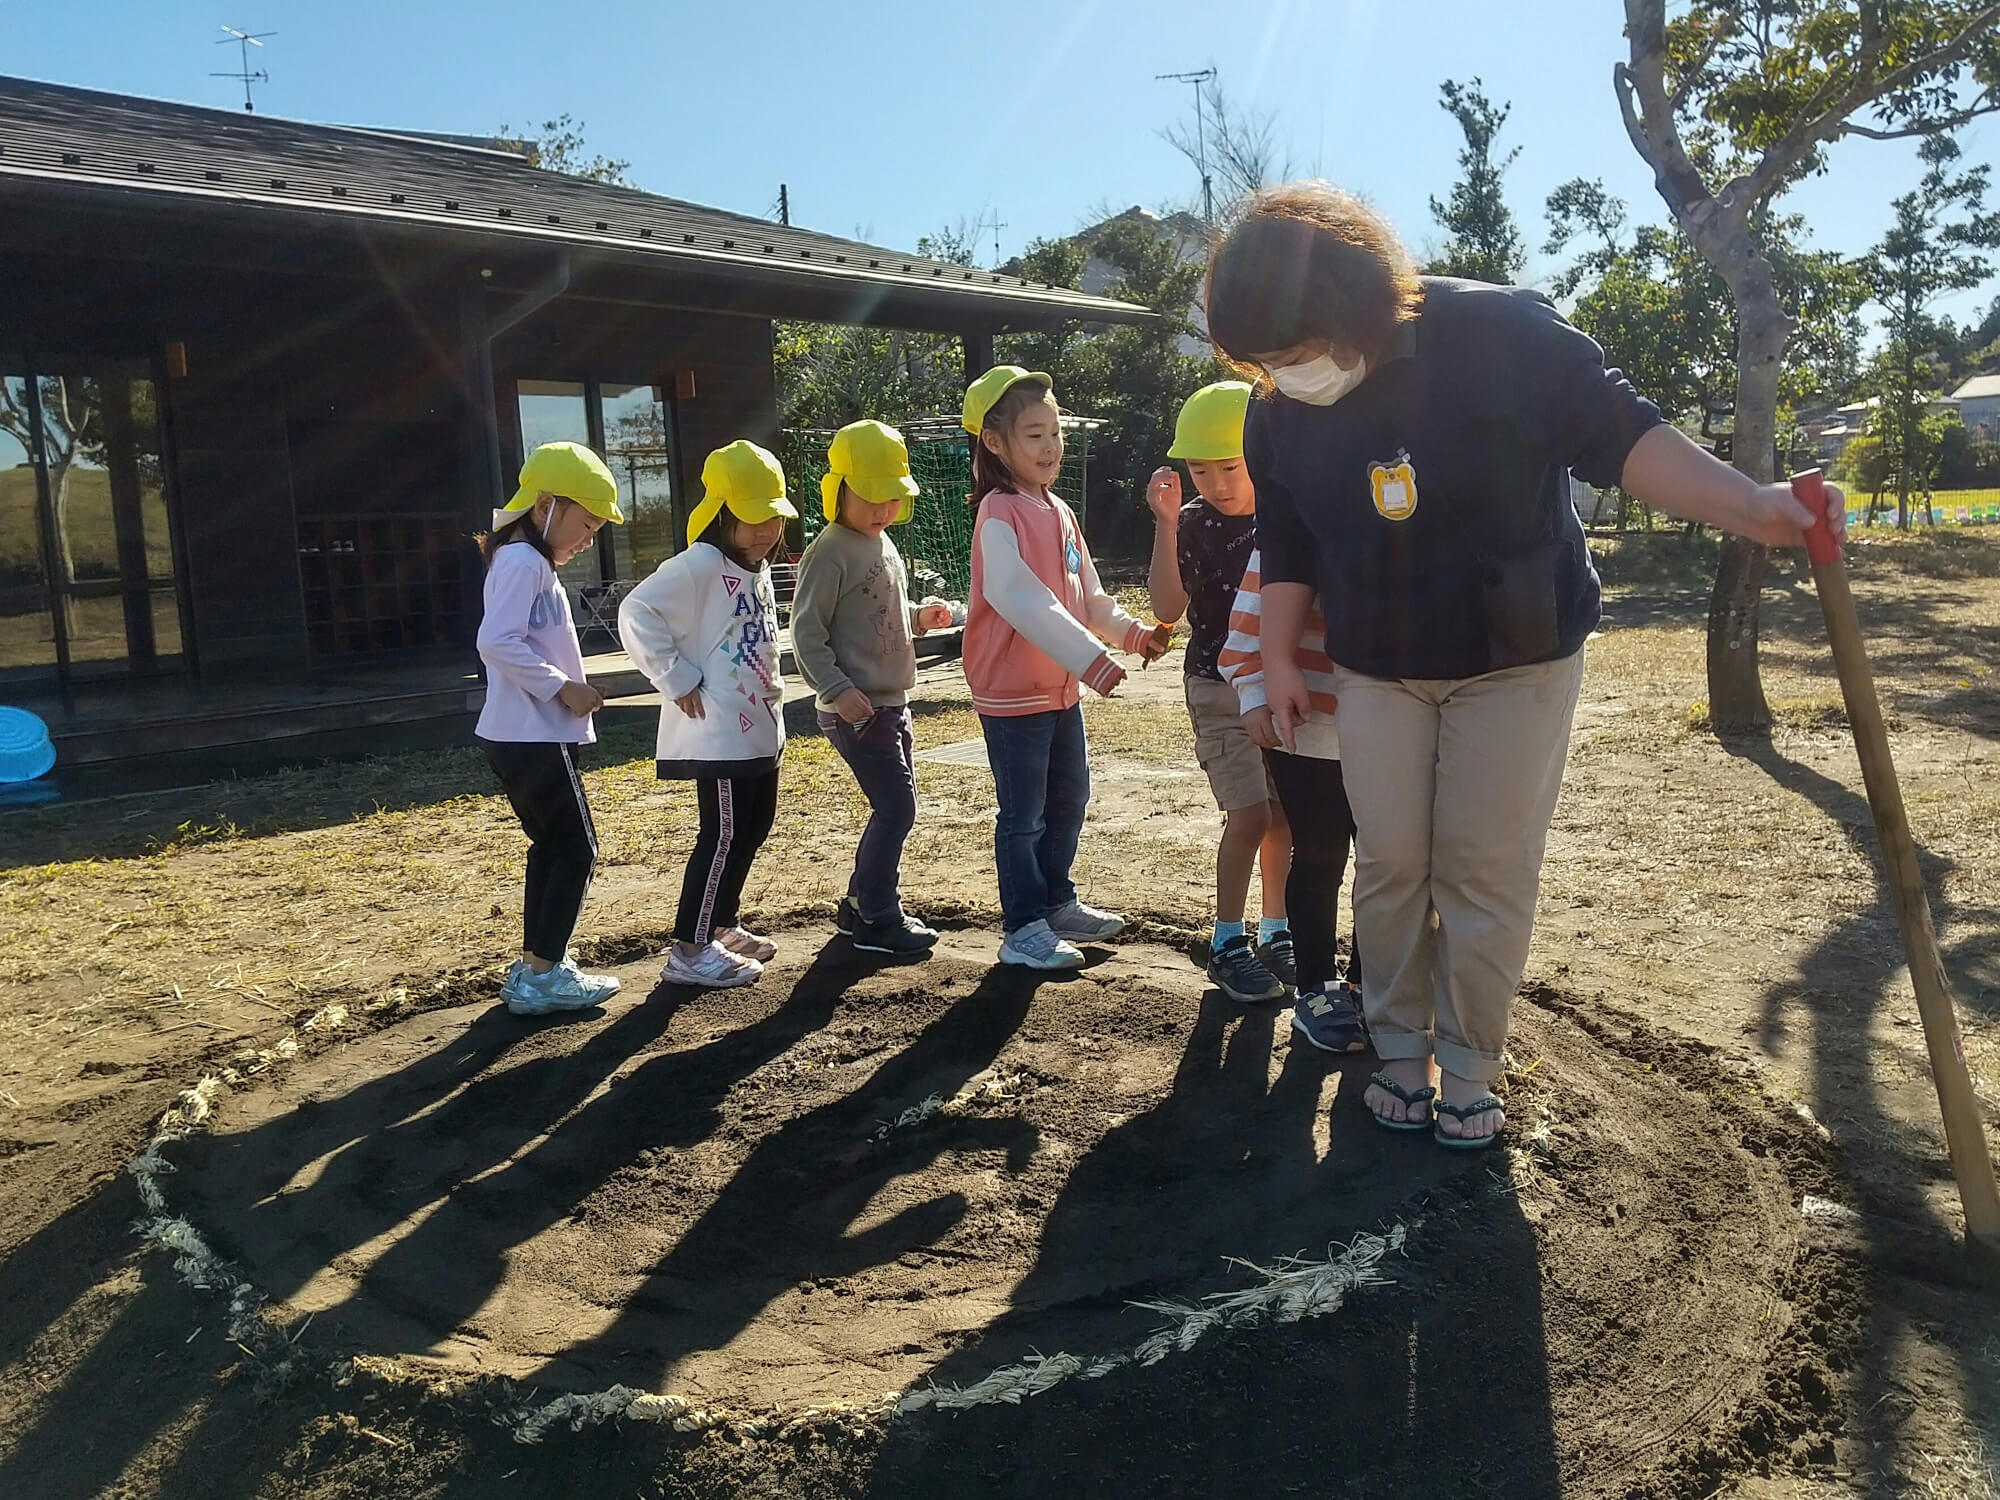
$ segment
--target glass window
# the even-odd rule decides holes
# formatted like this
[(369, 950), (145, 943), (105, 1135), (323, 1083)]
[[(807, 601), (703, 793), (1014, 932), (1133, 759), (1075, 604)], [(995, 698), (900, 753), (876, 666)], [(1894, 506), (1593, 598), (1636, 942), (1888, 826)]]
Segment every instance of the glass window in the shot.
[[(520, 380), (517, 389), (523, 456), (545, 442), (566, 441), (589, 446), (590, 428), (585, 386), (580, 382)], [(602, 565), (593, 547), (558, 569), (558, 576), (574, 598), (579, 590), (600, 586), (603, 576)], [(505, 493), (510, 497), (514, 491), (509, 487)]]
[(30, 427), (27, 377), (0, 374), (0, 674), (53, 670), (57, 662), (41, 535), (37, 481), (29, 445)]
[[(152, 383), (116, 372), (0, 377), (0, 597), (0, 616), (13, 642), (0, 645), (0, 666), (49, 668), (57, 665), (55, 611), (58, 607), (70, 664), (110, 672), (150, 670), (182, 651), (173, 541), (168, 515), (157, 397)], [(40, 404), (40, 454), (48, 502), (45, 514), (32, 460), (30, 407)], [(56, 574), (49, 579), (41, 558), (45, 522)], [(42, 618), (30, 627), (25, 617), (37, 608)]]
[(607, 462), (617, 481), (622, 508), (627, 518), (620, 555), (630, 561), (622, 573), (633, 578), (644, 577), (678, 549), (665, 411), (657, 387), (604, 384), (600, 387)]

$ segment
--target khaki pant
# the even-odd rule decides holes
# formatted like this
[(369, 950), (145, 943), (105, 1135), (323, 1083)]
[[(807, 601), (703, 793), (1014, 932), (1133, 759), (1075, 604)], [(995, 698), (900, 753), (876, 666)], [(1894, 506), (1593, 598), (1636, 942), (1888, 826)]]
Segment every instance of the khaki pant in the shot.
[(1357, 945), (1364, 957), (1363, 994), (1371, 1040), (1382, 1058), (1436, 1057), (1443, 1070), (1482, 1083), (1500, 1076), (1512, 1002), (1527, 962), (1547, 833), (1562, 780), (1584, 665), (1581, 650), (1567, 659), (1454, 680), (1379, 679), (1335, 667), (1345, 780), (1357, 828), (1354, 900)]

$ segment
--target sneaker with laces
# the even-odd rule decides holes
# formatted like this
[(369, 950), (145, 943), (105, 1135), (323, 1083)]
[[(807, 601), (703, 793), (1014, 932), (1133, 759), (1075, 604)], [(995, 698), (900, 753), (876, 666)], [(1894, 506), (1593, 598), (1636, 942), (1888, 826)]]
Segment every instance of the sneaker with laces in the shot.
[(664, 981), (708, 989), (730, 988), (752, 983), (762, 976), (763, 966), (757, 961), (731, 951), (712, 940), (688, 954), (678, 942), (671, 946), (661, 972)]
[(936, 932), (910, 918), (903, 918), (878, 922), (860, 921), (850, 935), (852, 946), (859, 951), (899, 955), (928, 954), (939, 939)]
[(1293, 1008), (1292, 1027), (1312, 1045), (1323, 1051), (1340, 1054), (1352, 1054), (1366, 1051), (1368, 1043), (1358, 1004), (1352, 991), (1344, 984), (1336, 982), (1299, 992)]
[(1239, 934), (1226, 939), (1220, 950), (1212, 948), (1206, 969), (1207, 975), (1230, 999), (1247, 1004), (1281, 999), (1287, 988), (1252, 949), (1248, 936)]
[(576, 986), (583, 991), (595, 993), (601, 999), (606, 999), (619, 992), (623, 982), (615, 976), (585, 973), (581, 968), (573, 955), (567, 955), (558, 968), (567, 972)]
[(767, 938), (739, 927), (717, 929), (713, 938), (730, 952), (761, 964), (767, 963), (776, 957), (778, 950), (776, 944)]
[(1085, 963), (1085, 954), (1057, 934), (1046, 921), (1036, 921), (1008, 934), (998, 950), (1001, 963), (1041, 970), (1063, 970), (1079, 968)]
[(1288, 930), (1282, 930), (1256, 949), (1256, 958), (1289, 989), (1297, 985), (1297, 975), (1294, 944)]
[(1059, 938), (1074, 941), (1107, 941), (1117, 937), (1126, 925), (1121, 917), (1091, 907), (1074, 898), (1048, 913), (1046, 925)]
[(518, 965), (518, 972), (511, 972), (503, 993), (507, 1009), (514, 1015), (530, 1016), (592, 1008), (599, 1005), (620, 987), (616, 978), (583, 975), (568, 959), (538, 976), (524, 964)]

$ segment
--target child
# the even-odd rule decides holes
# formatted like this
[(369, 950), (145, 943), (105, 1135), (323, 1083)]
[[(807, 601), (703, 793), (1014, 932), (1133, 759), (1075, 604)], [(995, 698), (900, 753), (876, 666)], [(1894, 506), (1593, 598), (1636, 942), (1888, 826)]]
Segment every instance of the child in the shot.
[(1122, 932), (1123, 920), (1078, 901), (1070, 873), (1088, 799), (1089, 779), (1079, 681), (1108, 696), (1126, 674), (1098, 642), (1110, 642), (1151, 662), (1165, 651), (1171, 628), (1150, 628), (1121, 611), (1100, 583), (1073, 512), (1049, 491), (1064, 454), (1060, 418), (1048, 375), (1004, 365), (985, 372), (967, 391), (962, 424), (974, 435), (972, 475), (977, 514), (963, 664), (985, 738), (998, 801), (995, 842), (1005, 937), (998, 954), (1002, 962), (1047, 970), (1081, 967), (1085, 957), (1072, 941), (1104, 941)]
[[(1292, 855), (1286, 893), (1296, 936), (1296, 991), (1292, 1027), (1316, 1048), (1340, 1054), (1366, 1050), (1358, 983), (1340, 983), (1334, 954), (1338, 896), (1355, 827), (1343, 780), (1332, 681), (1333, 666), (1324, 649), (1324, 621), (1315, 595), (1294, 657), (1310, 691), (1311, 715), (1293, 731), (1291, 745), (1281, 744), (1266, 697), (1261, 642), (1261, 557), (1253, 548), (1236, 599), (1219, 669), (1237, 694), (1249, 737), (1261, 747), (1291, 829)], [(1361, 973), (1358, 945), (1353, 948), (1348, 972), (1357, 982)]]
[(554, 570), (590, 548), (603, 524), (624, 522), (613, 477), (594, 451), (560, 441), (536, 448), (522, 468), (519, 488), (507, 505), (493, 513), (492, 530), (480, 543), (488, 565), (476, 648), (487, 670), (487, 691), (474, 734), (530, 839), (524, 895), (522, 952), (502, 982), (501, 998), (511, 1013), (529, 1016), (596, 1006), (620, 989), (617, 978), (583, 974), (567, 952), (597, 857), (594, 828), (571, 746), (595, 742), (592, 717), (604, 700), (587, 682), (570, 606)]
[(739, 925), (740, 895), (751, 863), (773, 825), (784, 736), (777, 616), (767, 559), (782, 537), (785, 521), (796, 516), (778, 460), (762, 448), (741, 439), (710, 454), (703, 468), (704, 498), (689, 517), (690, 544), (632, 590), (619, 609), (619, 634), (634, 662), (664, 697), (657, 746), (659, 779), (692, 779), (696, 784), (701, 826), (686, 868), (674, 932), (662, 977), (669, 982), (720, 989), (754, 982), (777, 946)]
[[(1170, 465), (1155, 471), (1147, 492), (1157, 522), (1148, 585), (1155, 618), (1170, 622), (1187, 613), (1190, 631), (1184, 659), (1185, 694), (1200, 762), (1225, 822), (1216, 857), (1216, 918), (1207, 967), (1208, 976), (1231, 999), (1247, 1004), (1282, 998), (1296, 977), (1284, 900), (1292, 837), (1262, 754), (1245, 729), (1237, 699), (1218, 668), (1240, 582), (1255, 544), (1255, 494), (1242, 457), (1242, 435), (1250, 385), (1229, 380), (1198, 389), (1183, 403), (1168, 456), (1186, 461), (1199, 498), (1183, 506), (1180, 477)], [(1256, 947), (1245, 932), (1245, 904), (1253, 859), (1261, 864), (1263, 907)]]
[(906, 696), (917, 680), (913, 635), (951, 624), (952, 608), (941, 602), (910, 606), (904, 564), (885, 528), (910, 520), (918, 487), (910, 475), (908, 451), (899, 432), (877, 421), (859, 421), (837, 431), (829, 448), (829, 471), (822, 481), (823, 513), (830, 524), (810, 543), (799, 563), (791, 620), (795, 655), (801, 674), (817, 696), (819, 724), (854, 773), (871, 808), (848, 888), (837, 909), (836, 924), (859, 950), (895, 954), (928, 953), (938, 933), (903, 911), (899, 894), (900, 859), (917, 810), (912, 727)]

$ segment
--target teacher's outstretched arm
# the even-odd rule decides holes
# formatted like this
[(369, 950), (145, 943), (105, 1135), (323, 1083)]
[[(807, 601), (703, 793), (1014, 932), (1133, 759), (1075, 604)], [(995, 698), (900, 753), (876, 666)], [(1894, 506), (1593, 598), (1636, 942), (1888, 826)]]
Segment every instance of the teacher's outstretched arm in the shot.
[[(1795, 496), (1787, 483), (1760, 485), (1707, 452), (1673, 426), (1661, 422), (1646, 432), (1628, 453), (1621, 476), (1622, 487), (1649, 506), (1689, 521), (1712, 525), (1769, 546), (1803, 546), (1803, 531), (1817, 518)], [(1826, 485), (1829, 500), (1827, 520), (1837, 537), (1845, 534), (1845, 497), (1836, 486)]]

